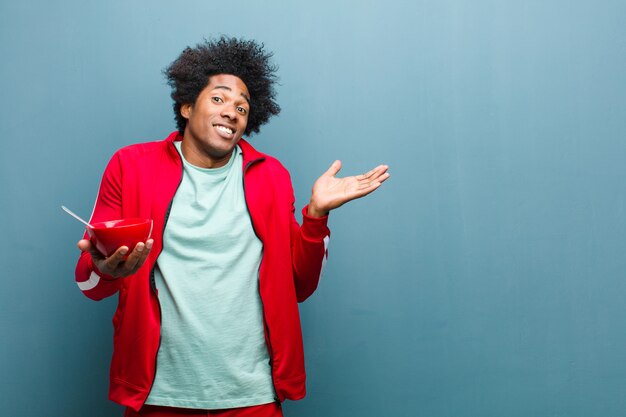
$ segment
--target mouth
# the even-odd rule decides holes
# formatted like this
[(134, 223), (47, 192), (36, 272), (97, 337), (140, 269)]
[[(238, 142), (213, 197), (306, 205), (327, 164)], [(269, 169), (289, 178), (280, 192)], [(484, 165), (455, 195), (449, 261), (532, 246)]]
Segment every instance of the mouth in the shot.
[(234, 135), (235, 129), (231, 127), (225, 125), (219, 124), (213, 124), (214, 128), (223, 136), (229, 138), (230, 138)]

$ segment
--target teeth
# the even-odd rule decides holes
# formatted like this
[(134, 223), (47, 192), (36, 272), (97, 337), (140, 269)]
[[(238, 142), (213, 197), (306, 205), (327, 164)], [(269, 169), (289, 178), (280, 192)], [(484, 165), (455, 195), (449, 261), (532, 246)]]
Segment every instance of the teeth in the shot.
[(229, 128), (224, 126), (218, 125), (216, 125), (216, 128), (226, 133), (231, 134), (233, 133), (232, 129)]

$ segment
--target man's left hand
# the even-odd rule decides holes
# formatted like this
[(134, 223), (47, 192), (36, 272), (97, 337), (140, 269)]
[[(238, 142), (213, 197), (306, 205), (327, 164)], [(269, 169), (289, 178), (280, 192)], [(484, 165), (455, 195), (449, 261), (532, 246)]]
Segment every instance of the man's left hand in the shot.
[(341, 178), (337, 178), (336, 175), (341, 168), (341, 161), (337, 160), (331, 166), (322, 176), (317, 179), (313, 187), (311, 199), (308, 208), (307, 214), (312, 217), (322, 217), (328, 214), (332, 210), (352, 200), (363, 197), (377, 189), (390, 176), (387, 165), (380, 165), (364, 174)]

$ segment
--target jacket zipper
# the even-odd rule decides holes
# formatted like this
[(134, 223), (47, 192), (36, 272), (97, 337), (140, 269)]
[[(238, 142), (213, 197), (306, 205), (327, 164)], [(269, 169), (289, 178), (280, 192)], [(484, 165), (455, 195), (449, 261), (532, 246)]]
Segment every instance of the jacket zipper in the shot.
[[(158, 353), (160, 349), (162, 338), (161, 325), (162, 327), (162, 310), (156, 287), (154, 272), (156, 265), (156, 261), (163, 249), (163, 243), (161, 246), (161, 250), (157, 256), (150, 272), (150, 287), (156, 298), (159, 309), (159, 340), (154, 362), (155, 364), (154, 369), (155, 369), (150, 388), (142, 406), (144, 405), (154, 385), (156, 377), (158, 357)], [(182, 182), (184, 171), (183, 165), (181, 159), (181, 173), (179, 182), (174, 193), (174, 195), (170, 201), (165, 215), (163, 228), (161, 232), (161, 242), (163, 242), (163, 236), (170, 214), (171, 209), (175, 195)]]
[[(273, 375), (273, 351), (271, 345), (270, 335), (270, 331), (269, 327), (265, 318), (265, 308), (262, 296), (260, 290), (260, 273), (258, 276), (259, 286), (258, 290), (259, 294), (259, 298), (261, 302), (262, 306), (264, 327), (267, 332), (266, 340), (270, 362), (270, 368), (272, 384), (274, 389), (275, 396), (274, 400), (279, 406), (281, 405), (280, 401), (278, 397)], [(255, 160), (249, 161), (245, 166), (243, 170), (242, 180), (244, 191), (244, 199), (253, 230), (258, 239), (263, 242), (256, 230), (248, 204), (245, 183), (245, 175), (250, 166), (255, 163), (263, 161), (266, 158), (260, 158)]]

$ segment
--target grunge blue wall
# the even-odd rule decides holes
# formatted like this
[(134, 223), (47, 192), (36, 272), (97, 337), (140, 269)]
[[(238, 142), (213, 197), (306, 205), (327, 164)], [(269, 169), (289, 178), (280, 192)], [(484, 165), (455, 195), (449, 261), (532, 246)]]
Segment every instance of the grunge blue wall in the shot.
[(379, 163), (389, 163), (393, 177), (375, 194), (332, 213), (330, 259), (318, 292), (301, 307), (309, 378), (307, 399), (284, 405), (287, 417), (392, 416), (428, 417), (491, 416), (623, 416), (626, 409), (626, 67), (626, 4), (622, 1), (473, 1), (431, 0), (273, 2), (155, 1), (0, 1), (1, 219), (0, 364), (2, 416), (121, 416), (121, 408), (106, 399), (115, 297), (98, 303), (85, 299), (72, 280), (81, 226), (59, 210), (61, 203), (88, 217), (106, 161), (116, 149), (130, 143), (164, 138), (174, 127), (169, 91), (160, 72), (185, 47), (213, 35), (226, 34), (263, 40), (280, 67), (279, 101), (284, 109), (251, 143), (281, 159), (291, 171), (299, 207), (306, 204), (313, 181), (336, 159), (344, 161), (343, 175), (357, 174)]

